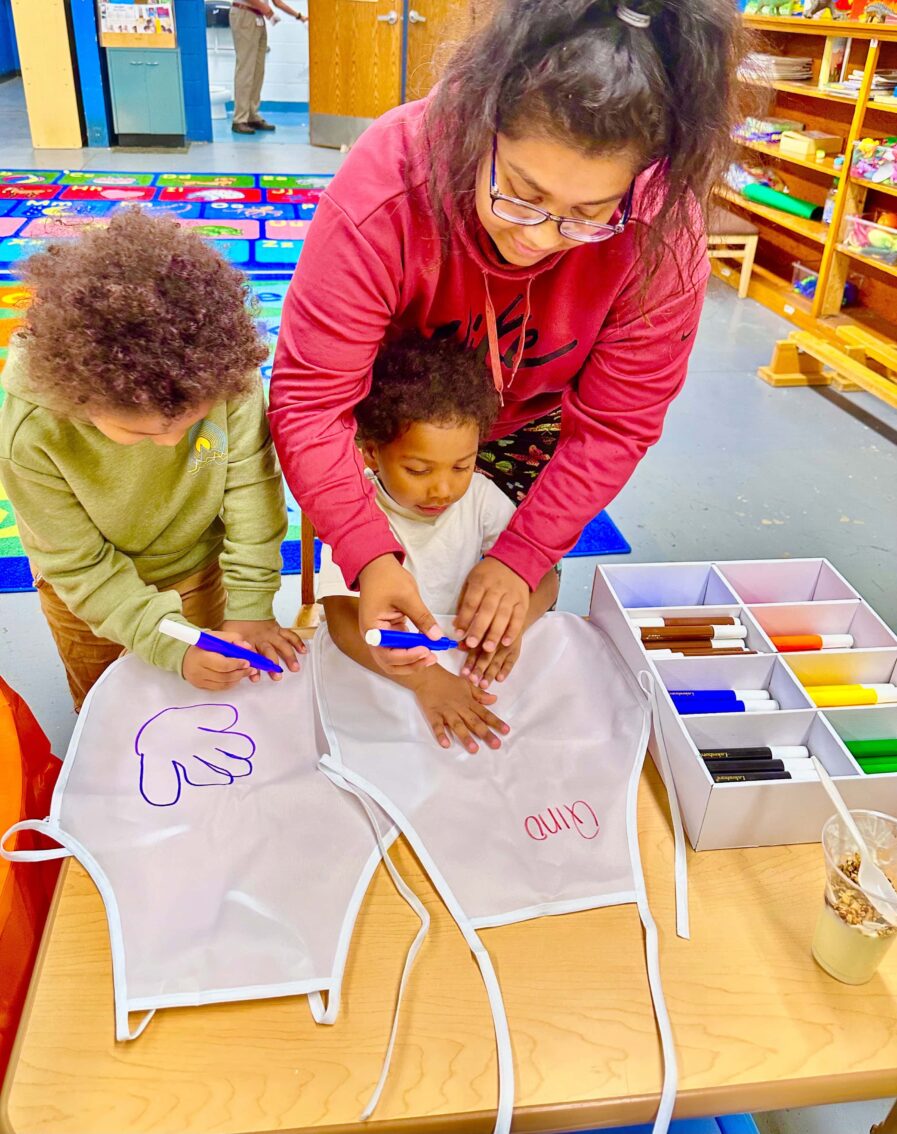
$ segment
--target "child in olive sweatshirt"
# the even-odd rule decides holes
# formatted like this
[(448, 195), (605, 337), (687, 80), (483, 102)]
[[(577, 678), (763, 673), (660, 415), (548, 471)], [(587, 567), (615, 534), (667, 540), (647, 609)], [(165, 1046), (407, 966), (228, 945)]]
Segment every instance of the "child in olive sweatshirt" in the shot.
[(169, 618), (207, 628), (297, 670), (301, 641), (274, 621), (272, 603), (280, 584), (280, 544), (287, 526), (280, 473), (269, 436), (258, 367), (267, 355), (247, 308), (244, 278), (198, 237), (171, 221), (128, 210), (78, 239), (51, 246), (25, 263), (23, 277), (35, 294), (23, 329), (14, 338), (1, 379), (7, 395), (0, 411), (0, 478), (12, 503), (46, 617), (65, 667), (76, 710), (104, 669), (126, 649), (204, 689), (223, 690), (244, 678), (259, 679), (248, 663), (200, 651), (157, 633), (160, 620)]

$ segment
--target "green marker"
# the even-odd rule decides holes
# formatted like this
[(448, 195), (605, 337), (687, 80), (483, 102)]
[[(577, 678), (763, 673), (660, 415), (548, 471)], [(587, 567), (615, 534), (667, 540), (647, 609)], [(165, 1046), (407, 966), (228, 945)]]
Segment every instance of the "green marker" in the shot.
[(889, 757), (897, 759), (897, 738), (885, 738), (881, 739), (849, 740), (844, 741), (846, 748), (856, 757)]

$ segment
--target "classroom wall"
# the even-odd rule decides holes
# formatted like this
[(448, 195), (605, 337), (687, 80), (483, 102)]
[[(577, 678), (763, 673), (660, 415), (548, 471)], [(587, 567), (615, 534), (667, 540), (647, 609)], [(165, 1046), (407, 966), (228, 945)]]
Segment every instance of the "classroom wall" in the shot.
[[(298, 103), (307, 105), (309, 96), (309, 74), (308, 33), (307, 26), (280, 13), (282, 21), (274, 26), (268, 25), (268, 40), (269, 48), (262, 98), (263, 102)], [(231, 33), (228, 28), (209, 28), (207, 37), (210, 84), (227, 86), (232, 95), (233, 87), (234, 57)], [(307, 3), (303, 0), (291, 0), (292, 7), (307, 13)]]
[(11, 4), (10, 0), (0, 0), (0, 77), (17, 72), (20, 66), (13, 22)]
[(212, 142), (212, 130), (206, 50), (205, 9), (203, 0), (175, 0), (174, 7), (178, 44), (180, 51), (186, 127), (186, 137), (191, 141)]

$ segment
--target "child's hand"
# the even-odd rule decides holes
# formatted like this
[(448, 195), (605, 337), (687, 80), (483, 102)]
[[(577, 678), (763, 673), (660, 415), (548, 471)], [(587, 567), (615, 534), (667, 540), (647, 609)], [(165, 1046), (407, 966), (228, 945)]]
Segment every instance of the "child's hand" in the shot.
[(493, 680), (504, 681), (510, 673), (520, 656), (522, 644), (522, 634), (509, 646), (500, 645), (493, 653), (486, 652), (481, 645), (469, 652), (464, 666), (461, 672), (462, 676), (468, 678), (472, 684), (484, 690), (488, 688)]
[[(214, 691), (227, 690), (244, 678), (248, 677), (252, 680), (258, 680), (258, 671), (246, 660), (228, 657), (201, 649), (197, 646), (189, 646), (182, 662), (182, 677), (196, 688)], [(239, 634), (216, 630), (215, 634), (223, 639), (246, 649), (253, 649), (252, 644)]]
[[(300, 667), (297, 655), (307, 653), (306, 646), (293, 630), (282, 628), (274, 619), (254, 621), (229, 620), (222, 623), (221, 630), (225, 634), (235, 634), (248, 643), (248, 648), (262, 655), (276, 664), (282, 664), (292, 672), (298, 671)], [(255, 669), (249, 680), (256, 682), (260, 681), (260, 673)], [(274, 680), (280, 680), (283, 675), (271, 672), (269, 676)]]
[(415, 676), (414, 691), (419, 704), (439, 744), (444, 748), (451, 747), (451, 734), (472, 754), (479, 750), (476, 736), (493, 749), (499, 748), (502, 744), (497, 734), (506, 735), (510, 730), (508, 725), (492, 713), (487, 706), (494, 704), (496, 697), (472, 686), (470, 682), (436, 665)]

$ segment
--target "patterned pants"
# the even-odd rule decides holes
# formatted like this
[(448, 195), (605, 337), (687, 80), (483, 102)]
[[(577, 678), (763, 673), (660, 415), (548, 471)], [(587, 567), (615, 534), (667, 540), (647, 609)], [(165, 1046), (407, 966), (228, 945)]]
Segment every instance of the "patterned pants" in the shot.
[(555, 451), (560, 434), (561, 410), (557, 409), (544, 417), (520, 428), (514, 434), (488, 443), (480, 448), (477, 461), (478, 470), (487, 476), (517, 505), (523, 501), (535, 480)]

